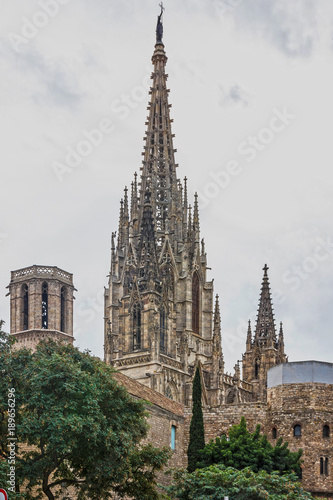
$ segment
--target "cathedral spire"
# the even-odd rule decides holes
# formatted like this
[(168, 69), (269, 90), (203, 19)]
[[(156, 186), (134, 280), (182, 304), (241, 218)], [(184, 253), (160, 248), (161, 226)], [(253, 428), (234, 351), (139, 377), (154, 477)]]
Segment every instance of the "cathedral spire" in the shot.
[(266, 263), (263, 269), (264, 273), (261, 289), (256, 326), (255, 335), (255, 340), (260, 346), (265, 347), (272, 343), (276, 342), (276, 332), (272, 302), (268, 274), (268, 267)]
[[(168, 218), (172, 219), (177, 209), (174, 204), (179, 192), (174, 154), (176, 150), (173, 147), (173, 135), (171, 129), (171, 122), (169, 110), (171, 106), (168, 102), (167, 75), (165, 71), (167, 60), (162, 40), (163, 30), (162, 22), (163, 8), (161, 3), (161, 12), (158, 18), (156, 33), (157, 37), (155, 48), (152, 58), (154, 69), (152, 75), (152, 85), (150, 91), (149, 113), (147, 119), (147, 126), (143, 156), (143, 165), (141, 177), (141, 188), (139, 212), (139, 223), (141, 223), (143, 213), (144, 199), (147, 183), (149, 183), (151, 194), (151, 204), (157, 238), (157, 243), (160, 249), (164, 237)], [(178, 211), (182, 211), (180, 206)]]

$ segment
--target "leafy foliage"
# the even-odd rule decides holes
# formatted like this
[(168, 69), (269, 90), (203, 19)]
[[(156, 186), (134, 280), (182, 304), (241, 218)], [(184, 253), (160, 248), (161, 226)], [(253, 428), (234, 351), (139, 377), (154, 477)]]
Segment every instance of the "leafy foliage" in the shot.
[(190, 425), (189, 444), (187, 452), (188, 460), (188, 471), (191, 472), (196, 469), (198, 461), (200, 458), (200, 451), (205, 447), (204, 426), (201, 397), (202, 397), (201, 380), (199, 367), (197, 366), (193, 383), (192, 398), (192, 417)]
[(233, 500), (260, 500), (264, 499), (275, 500), (302, 500), (313, 499), (310, 493), (306, 492), (297, 481), (297, 476), (290, 474), (281, 476), (276, 472), (269, 475), (265, 470), (255, 473), (249, 468), (240, 471), (230, 467), (227, 468), (221, 464), (217, 465), (213, 465), (207, 468), (199, 469), (192, 473), (189, 473), (182, 469), (175, 472), (173, 485), (167, 489), (171, 499), (186, 500), (223, 500), (226, 495)]
[(295, 452), (291, 452), (288, 448), (288, 442), (282, 443), (282, 438), (279, 439), (274, 447), (267, 441), (267, 435), (260, 435), (260, 425), (257, 425), (255, 432), (251, 434), (247, 428), (246, 422), (243, 416), (239, 424), (231, 427), (229, 434), (229, 439), (225, 436), (210, 441), (201, 453), (200, 467), (206, 467), (213, 464), (222, 464), (227, 467), (232, 467), (239, 470), (250, 467), (253, 472), (265, 471), (269, 473), (276, 471), (282, 474), (294, 472), (299, 475), (301, 471), (301, 462), (302, 450)]
[[(3, 334), (0, 343), (0, 360), (3, 376), (0, 383), (0, 405), (1, 431), (5, 431), (7, 423), (7, 387), (14, 387), (16, 396), (16, 429), (19, 446), (16, 473), (19, 484), (25, 483), (26, 492), (33, 492), (33, 498), (44, 498), (43, 492), (50, 500), (55, 498), (59, 489), (74, 488), (79, 499), (111, 499), (110, 491), (116, 491), (120, 497), (129, 495), (133, 498), (152, 499), (158, 498), (156, 490), (156, 474), (166, 463), (170, 452), (168, 448), (160, 450), (150, 445), (140, 447), (140, 442), (147, 432), (146, 414), (143, 402), (136, 401), (113, 379), (113, 370), (102, 361), (69, 345), (55, 343), (51, 341), (41, 342), (34, 354), (27, 350), (11, 350), (11, 338)], [(1, 432), (0, 458), (8, 457), (5, 433)]]

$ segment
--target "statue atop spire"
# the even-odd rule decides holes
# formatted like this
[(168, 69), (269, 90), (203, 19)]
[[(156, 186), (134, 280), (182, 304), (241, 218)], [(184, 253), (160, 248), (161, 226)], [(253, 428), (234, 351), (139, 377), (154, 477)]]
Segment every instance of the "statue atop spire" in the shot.
[(161, 7), (161, 11), (159, 15), (157, 20), (156, 35), (156, 43), (164, 43), (162, 42), (163, 34), (163, 26), (162, 19), (163, 13), (165, 9), (162, 2), (158, 5)]

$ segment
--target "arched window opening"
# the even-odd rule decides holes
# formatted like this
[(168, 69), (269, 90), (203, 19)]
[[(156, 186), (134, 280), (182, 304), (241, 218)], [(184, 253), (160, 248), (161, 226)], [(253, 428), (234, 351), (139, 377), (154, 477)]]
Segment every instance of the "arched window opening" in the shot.
[(330, 426), (328, 425), (324, 425), (323, 428), (323, 437), (326, 438), (330, 437)]
[(176, 449), (176, 427), (177, 426), (173, 425), (171, 427), (171, 449), (174, 450)]
[(199, 278), (197, 273), (194, 273), (193, 277), (192, 286), (192, 328), (193, 332), (199, 334), (199, 312), (200, 308), (199, 299)]
[(42, 285), (42, 329), (48, 329), (48, 285), (45, 281)]
[(272, 430), (272, 438), (275, 439), (277, 438), (277, 430), (274, 426)]
[(166, 318), (165, 309), (163, 306), (160, 311), (160, 350), (161, 352), (165, 352), (166, 350)]
[(320, 475), (323, 475), (328, 476), (328, 458), (325, 458), (321, 457), (320, 460)]
[(166, 389), (165, 396), (168, 398), (172, 400), (173, 398), (172, 392), (170, 386), (168, 385)]
[(297, 424), (297, 425), (294, 426), (294, 436), (296, 437), (300, 437), (301, 435), (301, 426)]
[(22, 330), (28, 330), (29, 328), (29, 301), (28, 286), (27, 284), (23, 284), (22, 289), (22, 300), (23, 304), (22, 311)]
[(141, 307), (140, 305), (137, 301), (133, 306), (133, 348), (134, 350), (141, 349)]
[(260, 360), (257, 359), (255, 362), (255, 378), (258, 378), (259, 374), (260, 366)]
[(67, 292), (66, 287), (63, 286), (61, 289), (61, 321), (60, 330), (63, 332), (65, 332), (66, 326), (66, 298)]

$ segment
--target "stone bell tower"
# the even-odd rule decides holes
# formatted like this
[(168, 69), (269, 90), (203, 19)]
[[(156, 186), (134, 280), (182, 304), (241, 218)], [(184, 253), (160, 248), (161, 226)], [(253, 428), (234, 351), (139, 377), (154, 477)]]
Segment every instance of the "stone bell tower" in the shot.
[(11, 280), (8, 286), (10, 298), (10, 332), (17, 340), (14, 346), (18, 348), (25, 347), (34, 350), (41, 339), (51, 339), (73, 343), (73, 294), (74, 290), (73, 275), (56, 267), (35, 265), (11, 272)]

